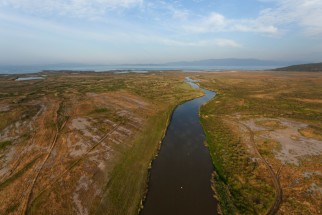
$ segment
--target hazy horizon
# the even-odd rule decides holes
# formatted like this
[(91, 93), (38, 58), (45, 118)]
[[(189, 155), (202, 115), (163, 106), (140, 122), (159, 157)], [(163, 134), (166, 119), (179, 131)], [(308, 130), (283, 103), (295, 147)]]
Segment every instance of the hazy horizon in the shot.
[(208, 59), (239, 58), (253, 58), (267, 60), (315, 62), (322, 62), (322, 0), (246, 0), (241, 2), (237, 0), (225, 1), (202, 0), (178, 1), (124, 0), (76, 0), (70, 1), (56, 0), (0, 0), (0, 61), (0, 65), (24, 65), (78, 63), (89, 64), (156, 64), (177, 61), (190, 61)]

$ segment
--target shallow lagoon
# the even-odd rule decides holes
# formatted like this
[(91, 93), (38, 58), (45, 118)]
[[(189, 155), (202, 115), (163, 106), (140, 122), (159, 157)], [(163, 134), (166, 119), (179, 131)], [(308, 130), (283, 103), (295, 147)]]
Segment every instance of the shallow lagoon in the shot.
[(37, 80), (42, 80), (45, 78), (41, 77), (19, 77), (21, 78), (17, 78), (16, 81), (22, 81)]

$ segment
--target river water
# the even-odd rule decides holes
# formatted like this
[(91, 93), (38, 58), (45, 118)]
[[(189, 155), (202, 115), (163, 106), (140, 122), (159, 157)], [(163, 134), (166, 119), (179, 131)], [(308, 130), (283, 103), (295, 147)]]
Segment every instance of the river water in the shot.
[[(200, 106), (214, 97), (215, 93), (205, 89), (201, 89), (205, 92), (204, 96), (184, 103), (178, 106), (174, 112), (157, 158), (153, 162), (149, 180), (147, 197), (140, 215), (213, 215), (217, 214), (217, 203), (213, 196), (214, 192), (211, 188), (211, 175), (214, 170), (209, 152), (204, 144), (205, 140), (205, 135), (199, 119), (199, 112)], [(191, 79), (187, 78), (186, 80), (193, 88), (200, 88)]]

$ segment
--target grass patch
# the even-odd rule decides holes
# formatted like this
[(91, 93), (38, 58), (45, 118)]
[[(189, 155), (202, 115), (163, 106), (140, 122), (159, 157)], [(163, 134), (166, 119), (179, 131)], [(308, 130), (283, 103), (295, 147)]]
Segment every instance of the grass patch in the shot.
[(305, 137), (312, 138), (322, 141), (322, 128), (315, 126), (314, 126), (311, 125), (306, 128), (299, 129), (299, 133), (303, 136)]
[(276, 120), (260, 120), (262, 121), (257, 121), (255, 122), (256, 124), (257, 125), (273, 129), (283, 129), (287, 127), (285, 126), (283, 126), (280, 121)]
[(110, 111), (106, 108), (97, 108), (95, 109), (90, 113), (95, 114), (106, 113)]
[(6, 215), (14, 213), (17, 209), (18, 209), (19, 205), (18, 203), (14, 204), (13, 204), (7, 208), (4, 214)]
[(50, 192), (48, 191), (44, 191), (46, 192), (43, 192), (39, 195), (33, 200), (31, 205), (30, 208), (29, 212), (31, 215), (34, 214), (38, 214), (40, 209), (38, 208), (41, 208), (41, 204), (43, 204), (46, 200), (46, 198), (48, 198), (50, 194)]
[(23, 168), (13, 175), (1, 183), (0, 184), (0, 191), (4, 189), (4, 188), (8, 186), (13, 182), (22, 176), (25, 172), (29, 170), (41, 156), (41, 155), (35, 158), (24, 166)]
[[(214, 185), (223, 214), (248, 214), (265, 213), (272, 200), (272, 193), (274, 193), (271, 187), (265, 190), (266, 183), (254, 185), (251, 181), (252, 176), (255, 175), (255, 171), (257, 163), (248, 158), (246, 150), (237, 137), (231, 133), (230, 128), (225, 125), (220, 117), (202, 117), (201, 123), (205, 129), (207, 143), (216, 172), (214, 179)], [(212, 106), (210, 102), (210, 104), (202, 107), (201, 112), (206, 114)], [(256, 199), (252, 198), (257, 195)]]
[(0, 142), (0, 150), (2, 150), (6, 149), (6, 147), (12, 144), (12, 141), (4, 141)]

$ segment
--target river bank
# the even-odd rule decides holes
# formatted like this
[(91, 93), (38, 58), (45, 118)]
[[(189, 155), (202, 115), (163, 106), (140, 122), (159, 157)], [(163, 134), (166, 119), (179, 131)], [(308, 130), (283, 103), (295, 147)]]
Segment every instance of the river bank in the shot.
[[(210, 156), (208, 150), (204, 145), (205, 136), (199, 121), (199, 110), (200, 106), (214, 97), (215, 93), (202, 89), (206, 93), (202, 97), (191, 100), (180, 105), (174, 110), (166, 135), (162, 142), (160, 151), (157, 157), (153, 162), (150, 176), (149, 185), (146, 201), (143, 209), (140, 214), (195, 214), (199, 213), (206, 214), (217, 214), (217, 206), (211, 186), (211, 176), (213, 168)], [(188, 83), (194, 88), (200, 88), (192, 81), (187, 79)]]

